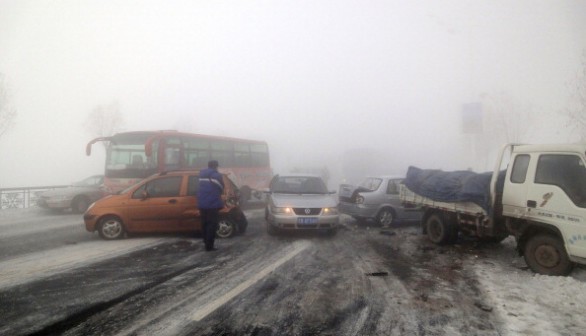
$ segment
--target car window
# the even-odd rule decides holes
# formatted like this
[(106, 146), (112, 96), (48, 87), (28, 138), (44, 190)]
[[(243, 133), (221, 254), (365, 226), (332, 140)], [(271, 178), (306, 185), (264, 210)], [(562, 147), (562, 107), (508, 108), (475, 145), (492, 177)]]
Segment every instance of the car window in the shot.
[(176, 197), (180, 195), (180, 191), (182, 176), (170, 176), (168, 177), (162, 177), (148, 182), (140, 188), (135, 191), (133, 198), (142, 198), (142, 191), (145, 189), (149, 198), (166, 197)]
[(73, 183), (72, 185), (77, 186), (81, 186), (79, 187), (86, 186), (97, 186), (101, 185), (103, 181), (103, 177), (101, 176), (91, 176), (81, 181)]
[(191, 175), (193, 176), (189, 176), (188, 181), (188, 186), (187, 195), (190, 196), (196, 196), (197, 194), (199, 183), (199, 176), (195, 175)]
[(400, 180), (389, 180), (388, 182), (386, 194), (398, 194), (399, 192), (399, 186)]
[(382, 179), (378, 178), (370, 178), (370, 177), (363, 180), (363, 181), (360, 185), (360, 187), (364, 188), (371, 191), (374, 191), (378, 189), (382, 182)]
[(308, 194), (321, 194), (328, 193), (327, 188), (325, 184), (321, 178), (317, 177), (291, 176), (280, 176), (271, 186), (271, 191), (277, 193), (292, 193), (297, 194), (301, 193)]

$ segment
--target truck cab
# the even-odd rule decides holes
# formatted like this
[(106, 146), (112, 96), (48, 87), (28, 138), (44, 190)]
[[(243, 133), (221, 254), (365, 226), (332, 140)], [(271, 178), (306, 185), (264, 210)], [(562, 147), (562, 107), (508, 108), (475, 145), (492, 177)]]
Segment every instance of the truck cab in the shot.
[(524, 255), (526, 261), (531, 268), (545, 274), (566, 274), (571, 270), (572, 262), (586, 263), (586, 144), (574, 145), (523, 145), (511, 146), (511, 158), (505, 181), (502, 197), (502, 213), (510, 232), (516, 236), (520, 253)]

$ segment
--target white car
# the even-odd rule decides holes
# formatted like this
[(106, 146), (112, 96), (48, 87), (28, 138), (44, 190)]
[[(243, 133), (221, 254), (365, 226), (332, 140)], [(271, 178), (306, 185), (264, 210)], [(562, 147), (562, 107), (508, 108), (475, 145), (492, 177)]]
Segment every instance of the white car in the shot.
[(321, 177), (312, 175), (275, 175), (270, 184), (268, 202), (265, 213), (267, 224), (267, 232), (272, 235), (278, 232), (283, 232), (287, 230), (321, 230), (333, 235), (337, 232), (339, 217), (337, 206), (338, 201), (334, 195), (336, 191), (329, 191)]
[(42, 192), (37, 199), (37, 205), (42, 208), (59, 210), (70, 209), (76, 213), (82, 213), (86, 211), (90, 204), (100, 199), (106, 195), (102, 189), (104, 177), (103, 175), (95, 175), (78, 182), (76, 182), (69, 186), (64, 188), (58, 188)]

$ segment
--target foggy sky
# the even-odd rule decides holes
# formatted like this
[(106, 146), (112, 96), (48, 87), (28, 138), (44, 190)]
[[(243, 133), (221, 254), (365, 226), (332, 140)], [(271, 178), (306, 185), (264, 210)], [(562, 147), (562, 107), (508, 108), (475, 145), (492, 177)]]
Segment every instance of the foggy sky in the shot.
[[(0, 0), (0, 73), (5, 74), (18, 116), (10, 132), (0, 139), (0, 188), (65, 184), (103, 171), (103, 149), (86, 158), (84, 145), (93, 138), (83, 126), (92, 108), (118, 100), (127, 131), (169, 129), (268, 141), (275, 172), (286, 172), (293, 167), (327, 166), (337, 178), (345, 178), (339, 169), (346, 150), (363, 148), (381, 154), (381, 165), (391, 174), (402, 173), (412, 164), (428, 168), (463, 169), (471, 165), (469, 139), (460, 132), (461, 104), (477, 101), (485, 93), (506, 92), (524, 104), (530, 104), (538, 118), (526, 141), (542, 143), (574, 141), (572, 135), (565, 132), (558, 113), (568, 101), (567, 83), (578, 71), (581, 52), (586, 48), (586, 3), (581, 1), (266, 1), (55, 1)], [(378, 173), (377, 168), (365, 162), (365, 173)]]

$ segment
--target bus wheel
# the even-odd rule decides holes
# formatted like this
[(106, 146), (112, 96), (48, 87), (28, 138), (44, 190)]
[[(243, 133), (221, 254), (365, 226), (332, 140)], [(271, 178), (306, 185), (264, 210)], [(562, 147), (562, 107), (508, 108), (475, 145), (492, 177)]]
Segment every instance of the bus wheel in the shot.
[(72, 204), (72, 208), (73, 212), (78, 213), (84, 213), (87, 209), (90, 206), (89, 201), (86, 197), (82, 196), (78, 196), (73, 199)]
[(108, 240), (119, 239), (123, 237), (124, 233), (124, 228), (122, 222), (118, 217), (112, 216), (107, 216), (100, 220), (100, 223), (98, 227), (98, 231), (101, 238)]
[(216, 232), (217, 237), (222, 238), (229, 238), (235, 235), (236, 229), (236, 227), (233, 221), (227, 218), (221, 218), (218, 223), (218, 228)]
[(441, 245), (452, 243), (456, 240), (457, 236), (457, 232), (441, 215), (436, 213), (428, 217), (425, 224), (428, 237), (433, 243)]
[(566, 275), (570, 273), (573, 267), (573, 263), (569, 259), (563, 243), (559, 238), (552, 235), (542, 234), (530, 237), (525, 246), (524, 254), (524, 258), (528, 266), (536, 273), (547, 275)]

